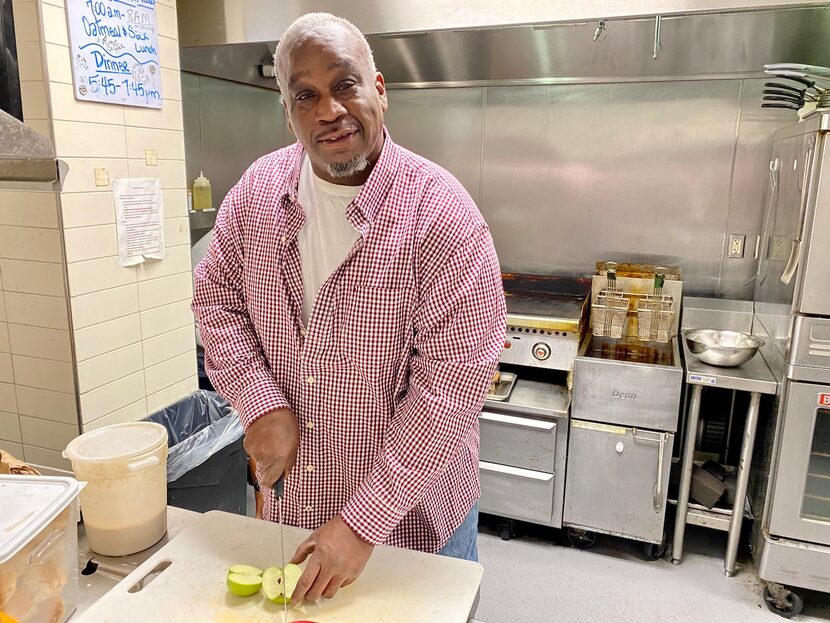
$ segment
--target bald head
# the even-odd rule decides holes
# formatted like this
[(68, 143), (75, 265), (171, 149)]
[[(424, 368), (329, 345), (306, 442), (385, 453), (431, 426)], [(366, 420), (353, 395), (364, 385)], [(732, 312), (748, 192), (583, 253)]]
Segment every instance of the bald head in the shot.
[(280, 39), (274, 57), (275, 72), (280, 91), (285, 94), (290, 76), (290, 54), (292, 50), (308, 41), (341, 41), (346, 40), (353, 45), (357, 53), (356, 61), (360, 64), (360, 70), (368, 75), (373, 75), (377, 72), (371, 49), (364, 35), (354, 24), (347, 20), (329, 13), (319, 13), (308, 13), (300, 17), (291, 24)]

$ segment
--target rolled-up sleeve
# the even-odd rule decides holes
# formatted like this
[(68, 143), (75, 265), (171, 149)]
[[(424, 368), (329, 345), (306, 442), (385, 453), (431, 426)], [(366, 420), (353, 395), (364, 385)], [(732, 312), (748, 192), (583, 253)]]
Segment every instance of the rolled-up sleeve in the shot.
[(408, 391), (396, 408), (381, 450), (370, 473), (342, 509), (341, 517), (362, 539), (374, 544), (384, 543), (393, 530), (445, 471), (475, 426), (504, 342), (506, 311), (499, 264), (488, 228), (482, 223), (454, 250), (432, 266), (424, 277), (414, 323), (414, 352), (410, 362), (410, 382)]
[(199, 322), (199, 328), (205, 351), (205, 370), (213, 385), (237, 410), (246, 429), (264, 414), (275, 409), (290, 407), (274, 376), (248, 312), (245, 295), (243, 274), (244, 258), (244, 212), (247, 201), (248, 174), (225, 197), (217, 217), (212, 240), (206, 255), (194, 270), (194, 296), (192, 308)]

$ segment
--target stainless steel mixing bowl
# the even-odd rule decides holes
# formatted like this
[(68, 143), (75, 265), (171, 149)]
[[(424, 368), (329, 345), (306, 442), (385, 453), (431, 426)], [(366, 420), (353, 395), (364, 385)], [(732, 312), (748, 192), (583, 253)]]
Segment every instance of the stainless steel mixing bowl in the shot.
[(705, 329), (684, 330), (683, 335), (690, 352), (702, 361), (710, 365), (722, 367), (735, 367), (743, 364), (750, 360), (764, 343), (761, 339), (750, 334), (740, 332)]

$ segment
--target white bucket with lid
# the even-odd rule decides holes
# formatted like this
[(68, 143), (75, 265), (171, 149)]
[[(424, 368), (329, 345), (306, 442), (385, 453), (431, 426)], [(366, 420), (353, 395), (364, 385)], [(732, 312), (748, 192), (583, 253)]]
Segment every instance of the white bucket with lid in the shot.
[(81, 509), (90, 549), (102, 555), (113, 556), (128, 555), (145, 549), (159, 541), (166, 531), (167, 480), (166, 476), (167, 432), (163, 425), (149, 422), (133, 422), (108, 426), (83, 434), (71, 441), (63, 455), (71, 461), (76, 478), (88, 482), (87, 486), (80, 494)]

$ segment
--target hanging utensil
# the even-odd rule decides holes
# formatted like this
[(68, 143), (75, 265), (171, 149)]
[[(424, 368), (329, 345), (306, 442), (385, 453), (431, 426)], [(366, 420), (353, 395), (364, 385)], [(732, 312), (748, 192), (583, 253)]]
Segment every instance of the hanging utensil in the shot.
[(762, 99), (762, 101), (783, 102), (791, 103), (797, 105), (799, 108), (805, 104), (804, 100), (792, 97), (788, 97), (777, 95), (765, 95)]
[(796, 111), (798, 111), (801, 107), (793, 104), (785, 103), (763, 103), (760, 108), (773, 108), (786, 109)]
[(777, 63), (773, 64), (767, 64), (763, 66), (766, 73), (773, 73), (790, 71), (808, 74), (812, 74), (818, 77), (822, 77), (830, 79), (830, 68), (821, 66), (792, 63)]

